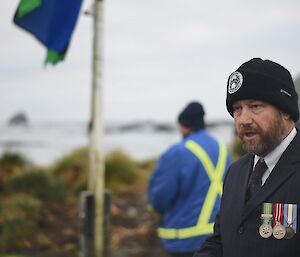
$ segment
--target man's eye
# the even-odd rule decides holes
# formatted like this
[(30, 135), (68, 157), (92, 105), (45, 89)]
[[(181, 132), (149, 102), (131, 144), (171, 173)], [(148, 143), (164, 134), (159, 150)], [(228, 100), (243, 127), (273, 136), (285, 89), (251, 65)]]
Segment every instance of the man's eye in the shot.
[(241, 108), (242, 107), (235, 106), (237, 107), (233, 107), (233, 114), (240, 112)]
[(241, 108), (240, 106), (233, 106), (233, 111), (237, 110)]
[(255, 111), (261, 110), (263, 106), (258, 104), (253, 104), (255, 105), (251, 105), (251, 109)]

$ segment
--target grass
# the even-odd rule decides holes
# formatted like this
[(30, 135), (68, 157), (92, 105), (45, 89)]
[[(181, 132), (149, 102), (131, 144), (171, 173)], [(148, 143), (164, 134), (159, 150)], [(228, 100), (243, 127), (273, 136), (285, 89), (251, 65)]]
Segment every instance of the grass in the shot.
[[(0, 158), (0, 257), (71, 257), (79, 256), (78, 236), (79, 232), (78, 223), (78, 200), (79, 192), (87, 189), (88, 163), (88, 148), (80, 148), (68, 154), (46, 168), (38, 168), (17, 153), (4, 153)], [(148, 176), (155, 165), (155, 161), (136, 162), (122, 151), (114, 151), (105, 158), (105, 185), (114, 195), (134, 185), (146, 185)]]
[[(79, 229), (78, 225), (79, 197), (80, 192), (87, 189), (88, 167), (88, 148), (79, 148), (64, 156), (48, 167), (38, 168), (21, 156), (13, 153), (4, 153), (0, 158), (0, 257), (78, 257), (80, 252), (78, 241)], [(145, 188), (150, 174), (156, 165), (156, 160), (136, 161), (122, 151), (114, 151), (105, 158), (105, 186), (115, 196)], [(232, 146), (233, 159), (237, 159), (244, 153), (239, 140), (235, 140)]]

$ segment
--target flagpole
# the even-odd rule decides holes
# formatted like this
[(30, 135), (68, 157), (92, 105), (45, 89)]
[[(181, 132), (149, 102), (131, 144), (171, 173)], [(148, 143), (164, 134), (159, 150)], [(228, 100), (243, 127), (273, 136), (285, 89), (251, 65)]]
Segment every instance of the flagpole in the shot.
[(103, 114), (103, 99), (102, 76), (102, 35), (103, 13), (103, 0), (94, 0), (93, 15), (93, 53), (92, 70), (93, 68), (92, 79), (91, 106), (90, 142), (89, 153), (89, 169), (88, 188), (94, 195), (94, 249), (95, 257), (103, 257), (104, 247), (104, 194), (105, 182), (104, 184), (105, 176), (104, 153), (103, 139), (104, 137)]

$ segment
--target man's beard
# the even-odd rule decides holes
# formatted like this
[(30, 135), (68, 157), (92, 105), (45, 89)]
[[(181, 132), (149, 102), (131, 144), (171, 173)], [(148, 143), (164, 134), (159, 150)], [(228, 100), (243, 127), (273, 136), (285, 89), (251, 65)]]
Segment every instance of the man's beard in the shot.
[[(264, 130), (260, 127), (256, 126), (254, 129), (253, 126), (244, 126), (239, 133), (239, 137), (241, 138), (243, 147), (246, 152), (255, 154), (259, 156), (264, 156), (271, 152), (273, 150), (282, 142), (284, 130), (284, 126), (280, 115), (278, 115), (271, 121), (268, 127)], [(259, 140), (247, 140), (243, 141), (243, 136), (245, 131), (252, 131), (256, 133), (259, 138)]]

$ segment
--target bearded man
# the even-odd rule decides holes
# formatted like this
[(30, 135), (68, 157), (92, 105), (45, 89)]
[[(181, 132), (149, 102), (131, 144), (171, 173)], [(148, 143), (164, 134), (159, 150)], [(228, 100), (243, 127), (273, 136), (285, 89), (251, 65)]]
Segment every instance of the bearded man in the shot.
[(234, 72), (228, 78), (226, 106), (229, 113), (233, 117), (237, 133), (241, 140), (244, 148), (248, 153), (239, 160), (231, 165), (225, 178), (220, 211), (216, 218), (213, 235), (209, 237), (194, 257), (294, 257), (300, 256), (300, 233), (298, 229), (300, 222), (297, 210), (300, 203), (300, 137), (294, 123), (299, 119), (298, 98), (290, 72), (279, 64), (269, 60), (263, 60), (258, 57), (244, 63)]

